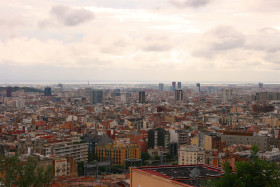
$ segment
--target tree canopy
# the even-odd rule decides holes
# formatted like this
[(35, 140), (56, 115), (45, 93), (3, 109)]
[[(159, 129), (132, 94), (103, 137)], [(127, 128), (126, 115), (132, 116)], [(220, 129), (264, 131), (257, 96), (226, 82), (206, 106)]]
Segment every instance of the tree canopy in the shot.
[(251, 155), (250, 162), (244, 162), (246, 161), (238, 162), (236, 165), (236, 170), (237, 171), (233, 172), (231, 167), (230, 167), (229, 163), (225, 162), (224, 165), (225, 175), (218, 180), (215, 184), (215, 186), (220, 187), (253, 187), (251, 186), (258, 187), (275, 187), (280, 186), (280, 170), (278, 165), (274, 163), (270, 163), (266, 160), (258, 159), (258, 150), (257, 146), (253, 146), (251, 151)]
[(53, 171), (52, 166), (49, 166), (45, 171), (42, 166), (38, 166), (38, 158), (36, 157), (28, 157), (27, 161), (21, 161), (18, 154), (16, 154), (10, 157), (0, 156), (1, 161), (0, 166), (1, 170), (0, 171), (2, 175), (1, 182), (3, 182), (5, 186), (11, 186), (12, 184), (21, 187), (48, 187), (50, 184), (53, 177)]

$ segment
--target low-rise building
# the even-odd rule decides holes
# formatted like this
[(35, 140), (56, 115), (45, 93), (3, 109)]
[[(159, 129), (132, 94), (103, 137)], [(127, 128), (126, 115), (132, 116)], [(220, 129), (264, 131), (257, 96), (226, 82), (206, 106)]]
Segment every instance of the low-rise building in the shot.
[(225, 133), (221, 135), (221, 141), (226, 143), (226, 146), (229, 146), (234, 144), (253, 145), (255, 144), (259, 149), (261, 151), (268, 151), (269, 147), (268, 141), (268, 137), (266, 136), (257, 136), (252, 133), (248, 133), (232, 132), (223, 132)]

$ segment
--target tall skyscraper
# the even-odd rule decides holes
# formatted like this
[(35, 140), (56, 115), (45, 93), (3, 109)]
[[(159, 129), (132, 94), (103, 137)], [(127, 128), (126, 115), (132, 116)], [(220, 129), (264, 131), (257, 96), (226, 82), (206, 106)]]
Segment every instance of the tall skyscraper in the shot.
[(9, 85), (9, 87), (7, 87), (6, 91), (6, 95), (7, 97), (11, 97), (12, 95), (12, 89)]
[(229, 88), (225, 88), (223, 91), (223, 102), (226, 103), (228, 101), (233, 99), (233, 89)]
[(93, 90), (92, 94), (91, 101), (92, 104), (103, 103), (103, 91), (101, 90)]
[(174, 92), (176, 88), (176, 82), (172, 82), (172, 88)]
[(44, 91), (44, 95), (47, 96), (51, 96), (51, 94), (52, 92), (50, 87), (46, 87)]
[(0, 92), (0, 104), (3, 103), (4, 103), (4, 94), (1, 94)]
[(140, 91), (139, 94), (139, 103), (145, 103), (145, 92), (144, 91)]
[(159, 83), (159, 90), (162, 91), (164, 90), (164, 84), (163, 83)]
[(260, 82), (258, 85), (260, 89), (263, 89), (263, 83)]
[(121, 90), (120, 89), (116, 89), (114, 90), (115, 96), (121, 96)]
[(178, 82), (177, 85), (177, 89), (181, 89), (181, 82)]
[(196, 85), (198, 88), (199, 93), (200, 91), (200, 83), (197, 83)]
[(122, 102), (126, 103), (127, 93), (123, 92), (121, 94), (120, 92), (121, 98), (121, 102)]
[(178, 89), (176, 90), (175, 91), (175, 100), (178, 101), (182, 101), (183, 99), (183, 92), (180, 88), (180, 90)]

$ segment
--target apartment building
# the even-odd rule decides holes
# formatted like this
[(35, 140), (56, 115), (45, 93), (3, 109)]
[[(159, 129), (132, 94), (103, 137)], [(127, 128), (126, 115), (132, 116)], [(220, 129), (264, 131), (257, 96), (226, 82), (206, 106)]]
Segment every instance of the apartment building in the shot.
[(231, 132), (223, 132), (225, 133), (221, 135), (221, 141), (224, 142), (225, 142), (226, 146), (229, 146), (235, 144), (254, 145), (254, 144), (257, 145), (260, 151), (268, 151), (269, 149), (269, 144), (268, 142), (269, 140), (267, 136), (259, 136), (252, 134), (254, 133), (249, 133)]
[(205, 162), (205, 149), (200, 147), (191, 145), (186, 145), (188, 146), (181, 146), (179, 150), (178, 160), (178, 164), (181, 165), (198, 164), (204, 164)]
[(84, 162), (88, 160), (88, 142), (84, 142), (80, 141), (81, 142), (62, 142), (56, 143), (52, 145), (52, 151), (54, 155), (63, 155), (61, 156), (68, 155), (73, 156), (76, 162)]
[(106, 144), (108, 145), (96, 146), (95, 149), (95, 153), (97, 156), (99, 161), (111, 161), (112, 165), (121, 165), (123, 166), (125, 162), (125, 159), (133, 159), (135, 158), (140, 159), (141, 157), (141, 147), (137, 145), (133, 144), (128, 145), (118, 144)]

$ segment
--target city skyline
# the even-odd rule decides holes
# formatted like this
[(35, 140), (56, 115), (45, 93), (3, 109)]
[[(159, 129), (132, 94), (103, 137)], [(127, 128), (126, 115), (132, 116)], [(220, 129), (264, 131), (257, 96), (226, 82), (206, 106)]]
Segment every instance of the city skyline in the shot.
[(7, 2), (1, 1), (0, 32), (1, 37), (0, 46), (1, 53), (0, 58), (0, 79), (4, 82), (10, 80), (16, 81), (25, 80), (46, 80), (50, 81), (65, 80), (87, 80), (148, 81), (175, 80), (193, 82), (214, 81), (271, 82), (279, 82), (278, 74), (280, 66), (280, 49), (277, 44), (280, 40), (280, 26), (277, 22), (280, 15), (277, 11), (280, 6), (280, 2), (276, 0), (250, 0), (246, 1), (238, 0), (234, 1), (224, 0), (176, 0), (148, 1), (124, 0), (116, 2), (112, 0), (102, 1), (54, 0), (42, 1), (28, 0), (24, 2), (17, 0)]

